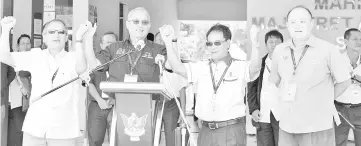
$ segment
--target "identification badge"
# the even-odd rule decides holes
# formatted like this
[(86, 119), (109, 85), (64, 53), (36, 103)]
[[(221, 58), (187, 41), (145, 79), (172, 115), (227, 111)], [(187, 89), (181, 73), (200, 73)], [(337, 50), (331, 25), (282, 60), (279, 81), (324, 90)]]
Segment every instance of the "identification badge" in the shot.
[(124, 78), (124, 82), (137, 82), (138, 76), (139, 75), (135, 75), (125, 74)]
[(283, 98), (283, 100), (288, 101), (294, 101), (296, 94), (297, 88), (297, 84), (293, 82), (291, 82), (291, 84), (290, 82), (286, 88), (286, 93)]

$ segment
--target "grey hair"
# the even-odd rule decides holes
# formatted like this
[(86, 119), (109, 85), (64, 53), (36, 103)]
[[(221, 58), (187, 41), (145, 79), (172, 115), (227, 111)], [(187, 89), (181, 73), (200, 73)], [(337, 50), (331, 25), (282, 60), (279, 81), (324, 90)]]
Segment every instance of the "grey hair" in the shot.
[(135, 12), (140, 11), (145, 12), (146, 13), (149, 20), (150, 22), (150, 16), (148, 11), (143, 7), (139, 7), (135, 8), (130, 11), (129, 11), (127, 20), (128, 19), (129, 21), (129, 19)]

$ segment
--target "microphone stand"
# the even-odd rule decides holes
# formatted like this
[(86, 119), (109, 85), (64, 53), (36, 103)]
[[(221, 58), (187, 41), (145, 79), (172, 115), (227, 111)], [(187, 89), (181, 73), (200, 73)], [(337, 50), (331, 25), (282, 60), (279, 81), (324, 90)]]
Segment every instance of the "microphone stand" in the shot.
[[(118, 59), (135, 51), (133, 50), (129, 50), (129, 51), (121, 55), (120, 55), (105, 63), (96, 67), (97, 68), (90, 70), (92, 71), (84, 72), (83, 74), (87, 73), (87, 78), (90, 79), (89, 75), (101, 69), (105, 66), (112, 63), (113, 62)], [(38, 98), (33, 101), (34, 102), (38, 101), (39, 100), (45, 96), (65, 86), (79, 79), (83, 79), (80, 76), (77, 77), (72, 79), (67, 82), (60, 85), (48, 91), (43, 94)], [(85, 86), (88, 84), (88, 81), (85, 81), (83, 80), (82, 85)]]

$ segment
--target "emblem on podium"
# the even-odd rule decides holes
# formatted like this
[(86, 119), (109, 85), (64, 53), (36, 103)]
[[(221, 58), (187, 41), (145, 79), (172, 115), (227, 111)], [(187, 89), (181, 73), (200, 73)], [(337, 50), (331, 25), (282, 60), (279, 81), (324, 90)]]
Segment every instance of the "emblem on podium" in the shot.
[(127, 116), (123, 114), (120, 114), (122, 118), (125, 129), (124, 128), (124, 133), (130, 136), (130, 141), (140, 141), (140, 139), (139, 137), (145, 134), (145, 129), (144, 129), (146, 122), (147, 116), (149, 115), (145, 115), (141, 117), (136, 117), (138, 116), (134, 113), (132, 113), (130, 117)]

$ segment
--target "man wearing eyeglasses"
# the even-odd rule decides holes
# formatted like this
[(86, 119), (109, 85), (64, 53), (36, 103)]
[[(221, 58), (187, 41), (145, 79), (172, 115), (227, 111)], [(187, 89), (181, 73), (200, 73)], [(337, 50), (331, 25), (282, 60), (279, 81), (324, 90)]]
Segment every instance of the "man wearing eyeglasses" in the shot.
[(340, 97), (335, 100), (335, 104), (337, 111), (341, 113), (348, 121), (342, 118), (341, 120), (341, 124), (335, 128), (336, 142), (336, 146), (346, 146), (348, 142), (348, 137), (350, 128), (351, 128), (350, 124), (356, 127), (353, 129), (355, 142), (356, 146), (361, 145), (361, 65), (360, 67), (361, 61), (360, 55), (361, 51), (361, 34), (360, 30), (353, 28), (346, 30), (344, 36), (346, 47), (346, 49), (341, 51), (343, 58), (348, 63), (349, 71), (352, 77), (352, 83)]
[[(88, 108), (88, 117), (87, 121), (89, 141), (89, 146), (102, 146), (104, 139), (107, 128), (110, 134), (110, 128), (112, 116), (112, 111), (114, 103), (114, 99), (109, 97), (101, 91), (99, 86), (101, 81), (106, 81), (109, 75), (109, 72), (99, 71), (95, 71), (91, 76), (91, 80), (89, 86), (89, 95), (90, 93), (89, 100), (90, 102)], [(113, 43), (117, 42), (117, 35), (113, 32), (105, 32), (101, 38), (100, 48), (103, 50), (108, 46)]]
[[(164, 46), (155, 43), (146, 39), (148, 33), (151, 26), (149, 13), (144, 7), (139, 7), (129, 11), (127, 19), (126, 24), (129, 34), (129, 38), (125, 39), (125, 40), (114, 43), (111, 44), (104, 49), (87, 58), (90, 64), (90, 68), (94, 68), (98, 65), (103, 64), (119, 56), (126, 55), (116, 60), (112, 63), (104, 67), (101, 71), (109, 71), (109, 76), (108, 81), (119, 82), (159, 82), (159, 77), (160, 73), (159, 66), (155, 62), (155, 57), (159, 54), (164, 55), (166, 50), (165, 50)], [(110, 98), (115, 98), (115, 93), (109, 93)], [(128, 51), (133, 51), (129, 54), (125, 55)]]
[[(159, 54), (165, 54), (165, 50), (163, 46), (160, 45), (147, 40), (146, 37), (149, 31), (151, 25), (149, 13), (143, 7), (139, 7), (132, 10), (128, 13), (128, 19), (126, 22), (126, 26), (129, 32), (129, 38), (123, 41), (117, 42), (110, 45), (96, 54), (95, 56), (91, 56), (88, 60), (92, 60), (91, 68), (95, 68), (95, 66), (101, 63), (105, 63), (120, 55), (123, 55), (128, 52), (131, 51), (130, 55), (126, 55), (118, 59), (112, 63), (108, 65), (103, 68), (104, 71), (109, 71), (109, 77), (108, 81), (127, 82), (127, 81), (136, 82), (159, 82), (159, 67), (155, 63), (155, 57)], [(110, 95), (113, 97), (115, 95)]]
[[(251, 41), (255, 44), (251, 46), (257, 48), (252, 50), (251, 62), (233, 59), (228, 52), (232, 35), (230, 30), (227, 26), (220, 24), (216, 24), (209, 29), (206, 35), (207, 40), (206, 44), (207, 48), (211, 54), (211, 59), (206, 61), (202, 61), (194, 63), (190, 63), (189, 68), (183, 65), (177, 58), (175, 51), (178, 47), (172, 41), (175, 37), (173, 27), (168, 25), (163, 26), (160, 30), (167, 49), (168, 60), (173, 71), (182, 76), (188, 78), (188, 81), (197, 84), (197, 96), (195, 110), (195, 115), (202, 120), (202, 126), (197, 140), (198, 146), (225, 145), (247, 146), (246, 133), (246, 122), (245, 118), (246, 112), (246, 107), (244, 103), (245, 88), (247, 83), (257, 78), (261, 67), (261, 59), (258, 53), (259, 51), (258, 42)], [(252, 40), (258, 35), (259, 29), (253, 26), (251, 30), (251, 36)]]
[(270, 73), (272, 59), (272, 55), (275, 47), (279, 44), (283, 42), (283, 36), (278, 30), (272, 30), (267, 32), (265, 36), (265, 40), (266, 46), (268, 53), (262, 60), (262, 68), (260, 72), (260, 76), (256, 80), (249, 83), (248, 85), (247, 102), (248, 100), (249, 111), (252, 116), (252, 125), (257, 128), (257, 146), (278, 146), (278, 118), (279, 113), (278, 108), (278, 90), (276, 86), (268, 81)]

